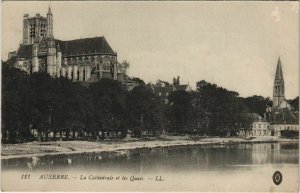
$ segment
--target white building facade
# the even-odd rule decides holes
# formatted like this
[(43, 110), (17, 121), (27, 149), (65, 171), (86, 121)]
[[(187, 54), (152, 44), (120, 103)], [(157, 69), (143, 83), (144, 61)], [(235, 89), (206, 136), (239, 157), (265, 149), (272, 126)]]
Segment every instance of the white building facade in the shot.
[(270, 125), (271, 124), (265, 121), (260, 119), (259, 121), (255, 122), (253, 122), (252, 127), (252, 136), (270, 136), (272, 135), (272, 131)]

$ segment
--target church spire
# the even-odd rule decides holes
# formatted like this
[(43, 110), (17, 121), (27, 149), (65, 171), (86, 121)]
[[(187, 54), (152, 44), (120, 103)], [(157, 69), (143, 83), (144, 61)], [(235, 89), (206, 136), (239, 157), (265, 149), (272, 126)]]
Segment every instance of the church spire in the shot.
[(51, 9), (50, 5), (48, 10), (47, 17), (47, 38), (53, 38), (53, 15), (51, 11)]
[(278, 107), (281, 103), (281, 102), (285, 100), (285, 91), (283, 75), (282, 70), (281, 62), (280, 57), (278, 59), (276, 71), (274, 83), (273, 90), (273, 107)]
[(282, 80), (283, 79), (283, 75), (282, 70), (280, 56), (278, 59), (276, 72), (275, 76), (275, 80)]

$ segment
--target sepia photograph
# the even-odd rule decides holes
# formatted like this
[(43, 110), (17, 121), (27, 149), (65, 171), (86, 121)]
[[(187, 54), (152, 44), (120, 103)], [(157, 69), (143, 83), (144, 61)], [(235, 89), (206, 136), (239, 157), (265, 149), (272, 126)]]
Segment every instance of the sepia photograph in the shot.
[(78, 192), (299, 192), (299, 1), (2, 1), (1, 24), (1, 191)]

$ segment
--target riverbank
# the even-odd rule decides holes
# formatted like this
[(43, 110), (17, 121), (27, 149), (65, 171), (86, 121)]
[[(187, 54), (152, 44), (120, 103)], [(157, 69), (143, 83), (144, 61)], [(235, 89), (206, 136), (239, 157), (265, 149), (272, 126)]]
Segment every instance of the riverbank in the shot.
[(3, 144), (1, 148), (1, 159), (8, 159), (30, 157), (37, 157), (47, 155), (72, 154), (88, 152), (110, 152), (143, 148), (168, 147), (173, 146), (211, 144), (219, 144), (242, 143), (257, 143), (280, 142), (298, 142), (298, 139), (288, 139), (276, 137), (258, 137), (251, 140), (248, 140), (240, 138), (200, 138), (196, 139), (188, 136), (161, 136), (157, 138), (121, 140), (115, 141), (99, 141), (95, 142), (87, 141), (66, 141), (44, 142), (32, 142), (20, 144)]

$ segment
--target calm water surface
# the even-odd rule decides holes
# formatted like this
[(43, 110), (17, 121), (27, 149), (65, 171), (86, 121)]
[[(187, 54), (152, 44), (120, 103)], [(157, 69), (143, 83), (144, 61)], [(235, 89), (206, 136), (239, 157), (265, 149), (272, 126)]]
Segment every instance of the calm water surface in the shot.
[[(86, 190), (86, 186), (75, 186), (82, 183), (92, 185), (88, 187), (98, 191), (112, 190), (119, 191), (143, 191), (147, 190), (156, 191), (244, 191), (295, 191), (299, 188), (297, 184), (298, 178), (298, 158), (299, 154), (298, 143), (264, 143), (259, 144), (210, 145), (208, 145), (155, 148), (150, 149), (146, 148), (136, 150), (124, 151), (112, 153), (86, 153), (70, 155), (64, 155), (46, 156), (38, 158), (29, 158), (2, 160), (2, 177), (8, 177), (13, 174), (18, 175), (25, 172), (33, 174), (38, 179), (41, 174), (56, 173), (68, 174), (74, 178), (73, 183), (77, 190)], [(84, 183), (80, 180), (80, 175), (88, 176), (110, 176), (115, 177), (119, 175), (128, 177), (128, 182), (119, 182), (91, 181)], [(277, 186), (272, 182), (272, 174), (278, 170), (283, 174), (283, 181), (281, 185)], [(143, 179), (129, 181), (132, 178)], [(58, 185), (54, 190), (61, 190)], [(155, 181), (156, 178), (164, 181)], [(8, 184), (13, 182), (5, 182)]]

